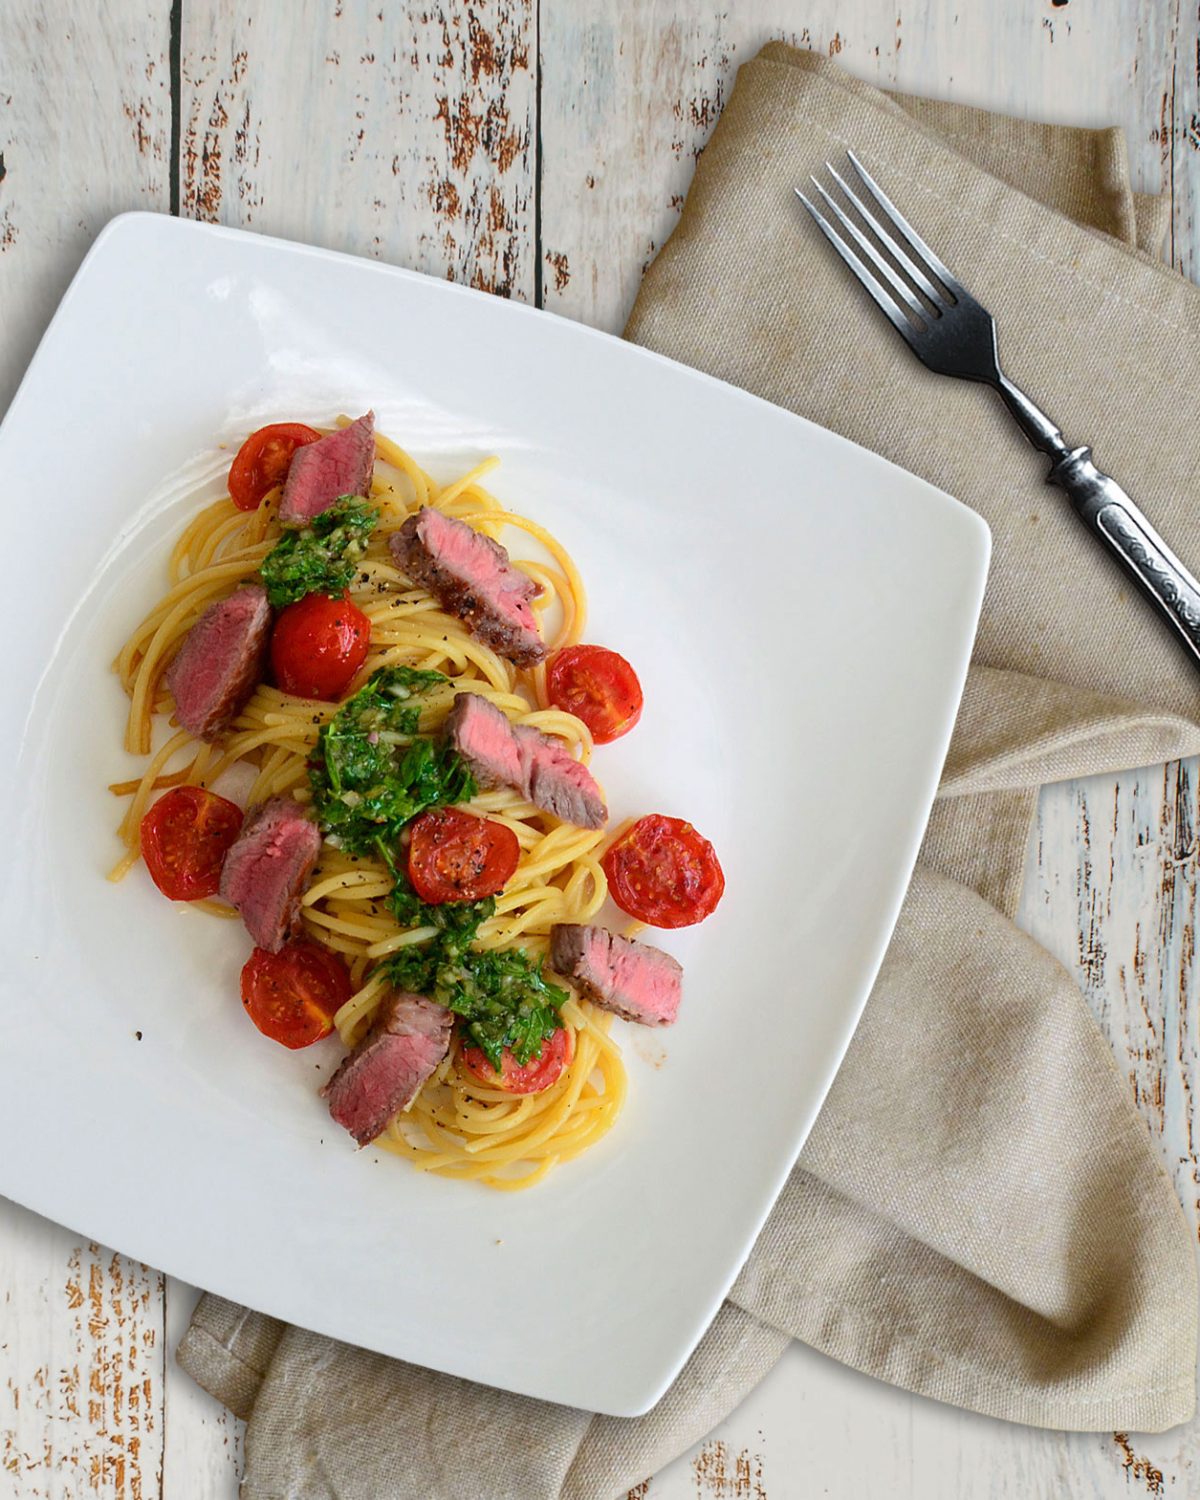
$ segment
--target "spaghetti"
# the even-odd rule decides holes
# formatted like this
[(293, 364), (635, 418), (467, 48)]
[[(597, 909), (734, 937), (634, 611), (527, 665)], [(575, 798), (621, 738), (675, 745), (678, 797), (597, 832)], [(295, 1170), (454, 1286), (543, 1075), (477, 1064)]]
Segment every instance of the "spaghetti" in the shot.
[[(120, 880), (138, 860), (140, 821), (159, 791), (181, 785), (208, 787), (241, 766), (249, 805), (282, 793), (309, 802), (308, 762), (321, 729), (340, 705), (290, 697), (270, 685), (260, 685), (217, 746), (178, 729), (155, 748), (155, 723), (172, 705), (163, 674), (202, 611), (254, 576), (280, 535), (277, 488), (252, 512), (239, 511), (228, 496), (208, 505), (187, 525), (169, 557), (170, 589), (129, 637), (113, 665), (130, 700), (124, 747), (149, 760), (140, 778), (111, 787), (129, 802), (118, 829), (126, 851), (111, 876)], [(548, 704), (544, 665), (518, 672), (397, 570), (387, 540), (416, 508), (430, 505), (496, 539), (505, 527), (525, 533), (550, 559), (519, 562), (543, 590), (534, 604), (551, 652), (581, 639), (587, 603), (581, 577), (566, 550), (538, 524), (505, 509), (480, 483), (499, 460), (490, 458), (443, 488), (394, 442), (376, 433), (376, 460), (370, 498), (381, 516), (348, 592), (370, 621), (370, 650), (351, 692), (382, 666), (407, 666), (443, 672), (452, 681), (423, 699), (421, 730), (436, 730), (462, 687), (488, 698), (514, 720), (560, 737), (587, 762), (592, 740), (582, 721)], [(517, 1095), (483, 1084), (461, 1065), (458, 1041), (412, 1103), (374, 1142), (422, 1170), (507, 1190), (526, 1187), (596, 1143), (613, 1125), (625, 1098), (626, 1076), (619, 1049), (609, 1035), (610, 1015), (573, 995), (560, 1010), (574, 1043), (570, 1060), (555, 1082), (541, 1093)], [(474, 796), (470, 809), (510, 828), (520, 846), (519, 864), (475, 940), (479, 949), (523, 948), (542, 957), (554, 923), (588, 923), (604, 902), (608, 885), (600, 861), (605, 834), (560, 823), (510, 789)], [(430, 931), (403, 929), (385, 903), (394, 881), (382, 860), (348, 854), (326, 842), (301, 908), (306, 935), (345, 959), (356, 991), (334, 1018), (342, 1042), (351, 1047), (364, 1035), (390, 986), (380, 962)], [(191, 903), (212, 915), (237, 915), (218, 901)]]

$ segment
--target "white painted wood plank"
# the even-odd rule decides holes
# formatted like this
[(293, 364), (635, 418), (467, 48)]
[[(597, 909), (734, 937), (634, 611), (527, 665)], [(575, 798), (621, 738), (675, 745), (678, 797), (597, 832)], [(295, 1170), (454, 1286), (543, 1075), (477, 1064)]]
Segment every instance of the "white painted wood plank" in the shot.
[[(1023, 903), (1022, 924), (1073, 973), (1114, 1050), (1132, 1102), (1145, 1120), (1192, 1224), (1200, 1229), (1200, 1175), (1193, 1136), (1198, 1043), (1195, 1014), (1198, 997), (1195, 952), (1200, 784), (1196, 760), (1047, 788), (1040, 801), (1037, 841)], [(1195, 1423), (1172, 1432), (1113, 1440), (1123, 1474), (1155, 1482), (1164, 1495), (1191, 1495), (1200, 1461), (1200, 1427)], [(1068, 1445), (1073, 1467), (1096, 1472), (1075, 1438)]]
[(168, 59), (169, 0), (137, 5), (101, 6), (48, 5), (35, 0), (5, 0), (0, 17), (0, 414), (5, 408), (64, 289), (98, 230), (114, 213), (133, 208), (167, 209), (169, 202), (170, 105)]
[(1109, 1434), (1074, 1436), (1015, 1427), (911, 1397), (847, 1369), (798, 1344), (792, 1346), (772, 1375), (715, 1433), (646, 1485), (637, 1500), (805, 1500), (810, 1496), (838, 1500), (1103, 1500), (1129, 1497), (1125, 1455)]
[(175, 1352), (187, 1328), (200, 1292), (170, 1277), (166, 1291), (166, 1358), (163, 1383), (164, 1409), (163, 1500), (235, 1500), (243, 1469), (243, 1445), (245, 1426), (186, 1375), (175, 1362)]
[[(125, 209), (168, 207), (170, 118), (168, 63), (169, 3), (110, 8), (54, 6), (11, 0), (0, 17), (0, 411), (6, 405), (62, 292), (95, 234), (110, 216)], [(27, 1500), (158, 1495), (162, 1451), (163, 1288), (161, 1277), (0, 1199), (0, 1492)]]
[(1097, 7), (1075, 4), (1057, 9), (1044, 0), (1001, 6), (963, 6), (956, 0), (926, 0), (916, 9), (880, 0), (813, 0), (800, 9), (788, 0), (760, 0), (734, 7), (686, 0), (636, 7), (609, 0), (584, 6), (544, 3), (541, 18), (542, 249), (546, 307), (617, 332), (627, 317), (642, 271), (668, 236), (678, 215), (699, 152), (719, 115), (737, 67), (770, 39), (783, 39), (833, 56), (850, 70), (885, 87), (955, 99), (1034, 118), (1085, 124), (1125, 123), (1141, 143), (1160, 114), (1145, 115), (1147, 90), (1157, 95), (1174, 54), (1174, 33), (1157, 24), (1136, 22), (1140, 10), (1163, 11), (1167, 5), (1140, 7), (1132, 0)]
[(0, 1456), (0, 1493), (26, 1500), (93, 1500), (135, 1500), (159, 1494), (162, 1460), (163, 1367), (166, 1351), (163, 1323), (163, 1277), (96, 1244), (83, 1244), (69, 1231), (0, 1199)]
[(385, 7), (381, 0), (308, 0), (286, 6), (223, 0), (218, 5), (184, 4), (181, 50), (182, 93), (181, 200), (183, 214), (369, 255), (528, 300), (534, 292), (535, 19), (532, 0), (485, 0), (428, 7)]
[(1145, 56), (1157, 60), (1157, 66), (1139, 70), (1131, 82), (1141, 128), (1130, 131), (1130, 154), (1135, 175), (1145, 184), (1161, 184), (1172, 196), (1173, 218), (1168, 258), (1193, 280), (1200, 280), (1200, 229), (1197, 222), (1197, 208), (1200, 203), (1200, 42), (1200, 10), (1182, 0), (1161, 0), (1155, 5), (1137, 8), (1136, 24), (1129, 18)]

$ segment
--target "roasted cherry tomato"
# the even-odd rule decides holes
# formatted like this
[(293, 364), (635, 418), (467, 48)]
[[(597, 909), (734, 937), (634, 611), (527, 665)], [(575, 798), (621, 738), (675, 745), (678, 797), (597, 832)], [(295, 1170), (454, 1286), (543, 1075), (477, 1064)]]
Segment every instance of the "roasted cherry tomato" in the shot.
[(289, 1048), (299, 1050), (331, 1033), (335, 1014), (354, 992), (348, 969), (339, 956), (315, 942), (303, 938), (287, 944), (276, 954), (257, 947), (241, 972), (242, 1004), (261, 1033)]
[(421, 813), (409, 827), (408, 880), (421, 900), (431, 905), (482, 900), (501, 891), (516, 870), (520, 852), (517, 836), (505, 825), (472, 815), (454, 807), (441, 807)]
[(581, 719), (597, 743), (608, 743), (624, 735), (637, 724), (643, 709), (643, 692), (635, 671), (624, 657), (604, 647), (589, 645), (575, 645), (558, 652), (550, 662), (547, 673), (547, 693), (551, 703)]
[(270, 652), (275, 681), (282, 691), (299, 697), (332, 701), (339, 699), (365, 660), (370, 640), (370, 621), (347, 597), (334, 598), (321, 594), (310, 594), (281, 610), (273, 629)]
[(564, 1025), (543, 1042), (541, 1053), (524, 1065), (518, 1065), (508, 1047), (503, 1050), (499, 1075), (492, 1067), (482, 1049), (475, 1047), (464, 1047), (461, 1053), (461, 1063), (468, 1073), (487, 1086), (500, 1088), (512, 1094), (530, 1094), (544, 1091), (554, 1084), (574, 1055), (574, 1032)]
[(231, 466), (228, 481), (229, 493), (236, 507), (244, 511), (255, 510), (269, 491), (285, 481), (293, 454), (298, 448), (319, 440), (321, 434), (303, 423), (278, 423), (262, 427), (250, 435), (239, 450)]
[(602, 860), (612, 897), (619, 907), (634, 918), (660, 928), (676, 928), (700, 922), (714, 910), (724, 891), (724, 877), (713, 846), (687, 822), (659, 814), (643, 817), (611, 847)]
[(217, 894), (223, 859), (240, 831), (244, 815), (237, 805), (201, 787), (186, 785), (173, 788), (156, 801), (143, 816), (140, 827), (141, 852), (153, 881), (162, 893), (173, 900), (197, 900)]

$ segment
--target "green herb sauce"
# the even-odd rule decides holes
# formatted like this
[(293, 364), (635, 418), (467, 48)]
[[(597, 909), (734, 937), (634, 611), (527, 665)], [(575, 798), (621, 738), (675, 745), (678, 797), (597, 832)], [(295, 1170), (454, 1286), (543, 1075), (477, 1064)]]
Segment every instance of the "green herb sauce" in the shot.
[(396, 843), (405, 823), (427, 807), (465, 802), (477, 792), (468, 768), (452, 748), (418, 732), (420, 716), (419, 696), (448, 681), (442, 674), (401, 667), (380, 668), (322, 729), (308, 769), (314, 810), (326, 836), (335, 846), (357, 854), (372, 854)]
[(434, 929), (427, 939), (399, 950), (383, 964), (392, 984), (440, 1003), (460, 1016), (465, 1042), (480, 1047), (497, 1070), (506, 1046), (522, 1066), (540, 1053), (543, 1042), (562, 1024), (558, 1011), (569, 995), (544, 979), (541, 960), (520, 949), (481, 952), (472, 948), (480, 927), (495, 911), (495, 898), (472, 903), (425, 904), (411, 889), (398, 862), (395, 847), (405, 824), (425, 808), (468, 801), (477, 791), (469, 770), (453, 750), (419, 733), (421, 695), (449, 681), (441, 673), (396, 667), (379, 669), (321, 730), (309, 768), (314, 810), (328, 839), (349, 852), (380, 857), (396, 882), (387, 900), (400, 927)]
[(394, 986), (431, 998), (460, 1016), (465, 1042), (481, 1048), (494, 1068), (500, 1069), (502, 1049), (508, 1047), (520, 1065), (539, 1055), (544, 1041), (562, 1024), (558, 1010), (568, 998), (567, 992), (545, 981), (540, 960), (519, 949), (480, 952), (469, 947), (482, 917), (457, 930), (445, 929), (424, 943), (403, 948), (386, 960), (385, 968)]
[(343, 496), (301, 530), (287, 532), (267, 555), (260, 568), (270, 604), (277, 610), (312, 593), (321, 593), (337, 597), (348, 587), (379, 518), (376, 509), (355, 496)]

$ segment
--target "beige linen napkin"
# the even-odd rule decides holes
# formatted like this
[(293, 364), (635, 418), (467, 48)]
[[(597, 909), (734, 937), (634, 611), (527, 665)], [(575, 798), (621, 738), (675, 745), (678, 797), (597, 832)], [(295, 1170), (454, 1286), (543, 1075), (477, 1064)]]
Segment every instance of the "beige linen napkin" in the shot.
[(1175, 1196), (1084, 1001), (1062, 968), (1012, 925), (1036, 789), (1047, 781), (1200, 752), (1200, 678), (1043, 479), (1044, 470), (987, 391), (927, 375), (864, 300), (794, 203), (792, 186), (851, 145), (997, 317), (1009, 369), (1123, 482), (1185, 556), (1200, 564), (1196, 472), (1200, 459), (1200, 295), (1149, 257), (1164, 226), (1161, 205), (1130, 194), (1122, 135), (1024, 124), (953, 106), (891, 99), (817, 59), (774, 44), (740, 70), (734, 94), (702, 159), (678, 229), (647, 275), (628, 336), (838, 430), (955, 493), (989, 520), (996, 549), (975, 659), (922, 859), (866, 1014), (797, 1167), (722, 1311), (665, 1400), (645, 1418), (622, 1422), (510, 1396), (346, 1347), (206, 1296), (178, 1353), (186, 1369), (248, 1421), (246, 1495), (249, 1499), (610, 1500), (698, 1439), (767, 1372), (791, 1336), (907, 1389), (1012, 1420), (1056, 1428), (1158, 1430), (1189, 1419), (1194, 1409), (1196, 1286), (1192, 1241)]

